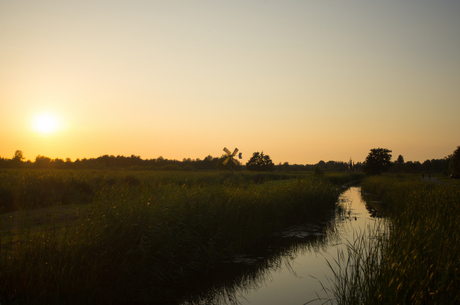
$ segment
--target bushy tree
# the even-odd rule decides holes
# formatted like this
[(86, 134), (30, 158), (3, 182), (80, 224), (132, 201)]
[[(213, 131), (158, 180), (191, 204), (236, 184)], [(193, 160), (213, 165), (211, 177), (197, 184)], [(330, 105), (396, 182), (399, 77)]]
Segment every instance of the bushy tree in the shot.
[(23, 155), (23, 152), (20, 150), (16, 150), (14, 156), (12, 160), (15, 161), (21, 162), (25, 159)]
[(14, 156), (11, 161), (14, 167), (19, 167), (21, 166), (24, 159), (23, 152), (20, 150), (16, 150)]
[(259, 153), (260, 152), (254, 152), (252, 157), (251, 158), (246, 164), (246, 168), (251, 171), (273, 171), (275, 170), (275, 166), (274, 164), (268, 155), (264, 155), (263, 152)]
[(392, 151), (385, 148), (375, 148), (371, 149), (369, 155), (366, 157), (365, 164), (363, 171), (369, 175), (378, 175), (386, 171), (390, 168), (391, 164), (391, 159), (392, 155), (390, 154)]

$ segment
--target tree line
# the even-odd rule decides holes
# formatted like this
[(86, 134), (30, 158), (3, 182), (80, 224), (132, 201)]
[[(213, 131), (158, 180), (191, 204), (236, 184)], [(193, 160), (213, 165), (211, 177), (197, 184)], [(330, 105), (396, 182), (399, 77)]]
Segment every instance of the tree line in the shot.
[[(263, 153), (255, 152), (250, 160), (245, 165), (237, 160), (238, 166), (231, 163), (223, 164), (227, 156), (215, 157), (209, 155), (202, 159), (198, 158), (197, 159), (185, 158), (182, 161), (174, 159), (168, 159), (161, 156), (157, 158), (149, 159), (143, 159), (139, 156), (133, 155), (129, 156), (117, 155), (103, 155), (96, 158), (89, 158), (77, 159), (73, 161), (69, 158), (64, 159), (58, 158), (53, 159), (49, 157), (40, 155), (36, 156), (34, 161), (29, 160), (25, 161), (22, 150), (17, 150), (11, 159), (0, 157), (0, 168), (61, 169), (132, 169), (157, 170), (224, 170), (228, 169), (241, 170), (245, 168), (249, 170), (260, 171), (308, 171), (313, 170), (316, 165), (325, 171), (345, 171), (349, 169), (349, 164), (345, 162), (331, 161), (326, 162), (320, 161), (316, 164), (290, 164), (286, 162), (275, 165), (269, 156)], [(357, 163), (355, 167), (360, 168), (360, 163)]]
[[(199, 158), (195, 159), (185, 158), (181, 161), (174, 159), (168, 159), (161, 156), (157, 158), (149, 159), (143, 159), (139, 156), (134, 155), (126, 156), (103, 155), (96, 158), (89, 158), (77, 159), (73, 161), (69, 158), (64, 159), (58, 158), (53, 159), (45, 156), (37, 155), (34, 161), (29, 160), (25, 161), (22, 150), (16, 150), (13, 157), (10, 159), (0, 157), (0, 168), (75, 169), (112, 169), (167, 170), (183, 170), (187, 171), (200, 170), (224, 170), (229, 169), (240, 170), (245, 169), (256, 171), (312, 171), (316, 169), (323, 171), (363, 171), (371, 173), (368, 168), (372, 161), (369, 157), (375, 155), (380, 148), (377, 149), (373, 148), (364, 162), (353, 162), (351, 159), (347, 162), (339, 161), (330, 161), (326, 162), (322, 160), (315, 164), (290, 164), (286, 162), (275, 165), (268, 155), (264, 155), (264, 153), (254, 152), (252, 157), (245, 165), (238, 162), (237, 166), (230, 163), (224, 164), (224, 161), (228, 156), (214, 157), (209, 155), (202, 159)], [(458, 147), (454, 154), (447, 156), (442, 159), (427, 159), (422, 163), (418, 161), (404, 161), (404, 157), (400, 155), (393, 163), (390, 156), (383, 168), (376, 171), (404, 172), (408, 173), (421, 172), (441, 172), (447, 174), (453, 173), (453, 167), (452, 163), (460, 152), (456, 154)], [(392, 150), (386, 150), (383, 155), (389, 154)]]
[(69, 158), (64, 159), (58, 158), (53, 159), (45, 156), (37, 155), (34, 161), (28, 160), (24, 162), (23, 152), (18, 149), (12, 159), (0, 157), (0, 168), (31, 168), (70, 169), (108, 169), (112, 168), (153, 169), (176, 170), (190, 170), (194, 169), (203, 170), (207, 170), (216, 169), (219, 159), (209, 155), (203, 159), (184, 159), (181, 161), (173, 159), (168, 159), (161, 156), (153, 159), (143, 159), (139, 156), (133, 155), (129, 156), (117, 155), (119, 156), (109, 155), (105, 155), (95, 158), (89, 158), (77, 159), (73, 161)]
[(460, 146), (458, 146), (456, 150), (451, 154), (442, 159), (428, 159), (421, 163), (418, 161), (411, 161), (405, 162), (404, 158), (401, 154), (394, 162), (391, 161), (392, 155), (391, 156), (392, 151), (386, 148), (375, 148), (371, 149), (363, 165), (363, 171), (369, 175), (378, 175), (383, 172), (408, 173), (418, 172), (429, 173), (441, 172), (446, 175), (453, 174), (460, 174)]

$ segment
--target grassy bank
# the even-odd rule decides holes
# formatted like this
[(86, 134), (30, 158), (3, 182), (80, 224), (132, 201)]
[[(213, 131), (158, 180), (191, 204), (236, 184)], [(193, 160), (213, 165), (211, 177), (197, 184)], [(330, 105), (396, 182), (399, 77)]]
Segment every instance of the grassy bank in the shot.
[[(244, 171), (238, 172), (233, 176), (228, 172), (202, 172), (146, 171), (74, 170), (0, 170), (0, 213), (59, 205), (78, 204), (86, 204), (92, 202), (99, 193), (112, 189), (140, 186), (155, 188), (167, 185), (175, 185), (183, 187), (194, 187), (202, 185), (229, 186), (244, 186), (263, 183), (267, 181), (276, 181), (305, 178), (312, 176), (312, 172), (286, 172), (256, 173)], [(331, 172), (324, 175), (325, 179), (336, 185), (344, 184), (352, 180), (358, 180), (362, 178), (362, 174), (356, 173), (343, 173)]]
[[(265, 236), (292, 223), (313, 220), (334, 210), (339, 190), (326, 178), (318, 178), (304, 174), (304, 178), (276, 175), (264, 177), (265, 183), (246, 172), (233, 178), (225, 173), (188, 173), (180, 174), (158, 173), (70, 172), (57, 172), (25, 172), (22, 180), (2, 177), (4, 190), (11, 192), (14, 204), (22, 203), (19, 212), (3, 214), (1, 219), (0, 282), (0, 303), (5, 304), (117, 304), (135, 301), (140, 303), (170, 301), (191, 283), (194, 275), (211, 270), (226, 256), (243, 251), (262, 240)], [(66, 195), (72, 191), (78, 193), (83, 189), (87, 197)], [(32, 182), (39, 183), (40, 187), (33, 186)], [(69, 198), (68, 203), (61, 198)]]
[(362, 236), (349, 246), (348, 256), (344, 255), (340, 265), (340, 270), (337, 274), (336, 285), (337, 298), (341, 304), (460, 304), (459, 290), (460, 292), (460, 242), (460, 189), (457, 183), (432, 183), (412, 177), (403, 178), (394, 176), (376, 176), (367, 178), (362, 182), (362, 189), (384, 201), (390, 221), (390, 232), (382, 232), (376, 229), (367, 236)]

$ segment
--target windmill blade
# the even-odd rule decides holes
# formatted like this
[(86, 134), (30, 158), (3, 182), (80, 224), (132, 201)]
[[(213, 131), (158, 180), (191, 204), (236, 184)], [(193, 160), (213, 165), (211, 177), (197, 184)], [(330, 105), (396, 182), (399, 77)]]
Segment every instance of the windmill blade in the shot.
[(235, 165), (239, 165), (239, 163), (236, 159), (232, 159), (235, 164)]
[(223, 161), (223, 165), (226, 165), (231, 158), (229, 156), (227, 159)]
[(238, 150), (236, 147), (232, 154), (232, 156), (235, 156), (237, 154)]
[(223, 150), (229, 155), (232, 153), (230, 152), (225, 146)]

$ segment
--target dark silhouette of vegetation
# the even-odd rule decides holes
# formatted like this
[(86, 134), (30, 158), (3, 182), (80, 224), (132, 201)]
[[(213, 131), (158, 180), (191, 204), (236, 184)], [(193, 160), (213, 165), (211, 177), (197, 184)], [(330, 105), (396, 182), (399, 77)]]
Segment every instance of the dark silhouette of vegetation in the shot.
[(281, 162), (277, 165), (275, 165), (275, 171), (286, 171), (284, 172), (292, 171), (314, 171), (315, 167), (317, 167), (323, 171), (362, 171), (363, 166), (363, 162), (357, 162), (352, 165), (352, 168), (349, 168), (349, 163), (340, 161), (330, 161), (326, 162), (322, 160), (315, 164), (290, 164), (287, 162), (281, 163)]
[(207, 156), (202, 160), (198, 158), (194, 160), (189, 158), (182, 161), (167, 159), (161, 156), (155, 159), (143, 159), (139, 156), (132, 155), (128, 157), (124, 156), (105, 155), (95, 158), (76, 159), (73, 163), (70, 158), (62, 159), (58, 158), (54, 159), (44, 156), (38, 155), (33, 162), (30, 161), (24, 162), (23, 152), (18, 150), (12, 159), (0, 158), (0, 168), (20, 168), (22, 167), (32, 169), (32, 168), (43, 169), (120, 169), (143, 170), (179, 170), (183, 171), (204, 170), (216, 170), (219, 159), (210, 155)]
[(12, 162), (15, 167), (21, 167), (22, 163), (22, 162), (25, 158), (24, 159), (23, 152), (20, 150), (16, 150), (13, 159), (12, 157)]
[(403, 173), (416, 173), (421, 172), (430, 173), (442, 173), (447, 175), (449, 160), (451, 160), (447, 157), (443, 159), (428, 159), (421, 163), (418, 161), (410, 161), (399, 163), (397, 159), (396, 161), (390, 169), (391, 172)]
[[(77, 159), (73, 161), (69, 158), (63, 159), (57, 158), (53, 159), (45, 156), (38, 155), (34, 161), (29, 160), (25, 161), (24, 155), (21, 150), (16, 150), (13, 157), (10, 159), (0, 157), (0, 168), (49, 169), (120, 169), (158, 171), (198, 171), (231, 170), (230, 161), (225, 165), (221, 164), (228, 157), (224, 155), (219, 158), (209, 155), (202, 159), (199, 158), (195, 159), (185, 158), (181, 161), (173, 159), (168, 159), (161, 156), (155, 159), (143, 159), (139, 156), (105, 155), (95, 158), (91, 158)], [(389, 171), (399, 173), (440, 173), (447, 175), (454, 173), (460, 173), (459, 164), (459, 148), (454, 153), (442, 159), (437, 159), (425, 160), (422, 164), (418, 161), (409, 161), (405, 162), (401, 154), (394, 163), (390, 162)], [(274, 166), (275, 171), (289, 172), (304, 171), (314, 171), (316, 167), (323, 172), (338, 171), (364, 171), (364, 163), (360, 162), (353, 163), (338, 161), (324, 161), (322, 160), (315, 164), (289, 164), (289, 162), (280, 163)], [(244, 169), (242, 164), (238, 166), (234, 165), (233, 169), (237, 171)]]
[(460, 190), (457, 183), (425, 183), (410, 178), (406, 180), (395, 176), (373, 176), (362, 180), (362, 190), (385, 202), (385, 212), (391, 223), (390, 232), (383, 232), (378, 226), (374, 228), (374, 233), (364, 236), (374, 241), (367, 243), (355, 242), (348, 250), (349, 255), (345, 263), (352, 267), (345, 272), (339, 287), (340, 293), (334, 295), (344, 304), (460, 304), (459, 285), (459, 269), (458, 254), (460, 250), (460, 225), (458, 218), (460, 211)]
[(450, 157), (449, 164), (448, 168), (449, 174), (460, 174), (460, 146), (457, 147), (457, 148)]
[(324, 175), (324, 171), (320, 169), (321, 168), (317, 165), (318, 166), (315, 166), (314, 170), (314, 174), (315, 176), (319, 176), (320, 177)]
[[(0, 256), (0, 298), (4, 304), (176, 304), (184, 303), (181, 298), (200, 276), (216, 273), (217, 268), (239, 253), (246, 253), (258, 246), (265, 246), (266, 237), (290, 225), (323, 219), (336, 210), (336, 203), (340, 190), (325, 179), (311, 179), (308, 174), (304, 179), (291, 179), (283, 183), (262, 185), (247, 182), (258, 173), (238, 173), (233, 186), (219, 179), (230, 176), (225, 172), (179, 174), (143, 172), (36, 170), (30, 171), (17, 170), (2, 172), (0, 187), (8, 185), (22, 203), (30, 203), (32, 198), (39, 199), (33, 203), (46, 205), (68, 199), (74, 200), (76, 194), (91, 197), (91, 193), (84, 190), (88, 187), (94, 189), (93, 204), (70, 206), (56, 214), (31, 213), (7, 223), (6, 235), (16, 234), (2, 241)], [(115, 187), (106, 187), (108, 180), (116, 179)], [(83, 198), (78, 202), (66, 203), (90, 203)], [(275, 173), (265, 173), (267, 179)]]
[(404, 167), (404, 159), (402, 155), (399, 155), (395, 163), (397, 173), (398, 172), (402, 172)]
[[(38, 168), (47, 168), (51, 167), (51, 162), (52, 162), (51, 158), (43, 156), (38, 155), (35, 160), (35, 167)], [(59, 161), (56, 163), (59, 164)], [(55, 167), (54, 165), (53, 167)]]
[[(225, 160), (227, 160), (228, 156), (229, 155), (223, 154), (218, 160), (216, 167), (219, 170), (239, 170), (241, 165), (239, 161), (233, 158), (231, 162), (226, 162), (225, 164)], [(236, 161), (237, 164), (233, 163)]]
[(264, 155), (264, 153), (254, 152), (252, 157), (251, 158), (246, 164), (246, 168), (251, 171), (262, 171), (266, 172), (275, 170), (275, 166), (274, 164), (268, 155)]
[[(201, 185), (228, 186), (228, 182), (231, 177), (234, 186), (247, 186), (254, 183), (259, 184), (269, 181), (287, 180), (311, 176), (307, 173), (261, 172), (238, 171), (233, 178), (228, 172), (218, 171), (184, 172), (178, 173), (170, 171), (151, 171), (115, 170), (111, 171), (79, 170), (57, 170), (41, 169), (27, 170), (20, 169), (16, 170), (6, 170), (0, 171), (0, 214), (17, 210), (24, 210), (58, 205), (75, 204), (87, 204), (98, 198), (103, 193), (119, 189), (135, 188), (140, 190), (146, 187), (158, 187), (166, 183), (182, 187), (190, 187)], [(360, 180), (359, 173), (333, 172), (335, 173), (324, 174), (324, 178), (335, 185), (340, 185), (353, 180)]]
[(383, 172), (388, 171), (391, 166), (391, 159), (392, 155), (390, 154), (392, 151), (385, 148), (372, 148), (366, 159), (364, 168), (364, 172), (369, 175), (379, 175)]

